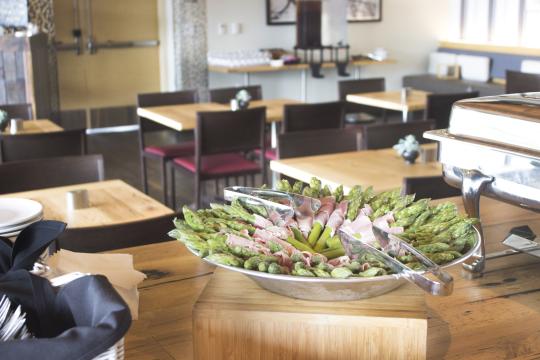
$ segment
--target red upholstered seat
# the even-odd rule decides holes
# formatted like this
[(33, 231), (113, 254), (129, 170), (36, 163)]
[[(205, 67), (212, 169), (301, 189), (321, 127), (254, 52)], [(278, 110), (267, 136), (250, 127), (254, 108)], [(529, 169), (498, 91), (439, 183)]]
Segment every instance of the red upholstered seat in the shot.
[(145, 152), (154, 155), (161, 157), (169, 158), (189, 156), (194, 154), (194, 142), (193, 141), (189, 142), (185, 142), (181, 144), (177, 144), (160, 146), (149, 146), (144, 149)]
[[(265, 158), (268, 160), (277, 160), (277, 154), (276, 149), (267, 149), (265, 152)], [(254, 153), (258, 156), (260, 156), (261, 150), (255, 150)]]
[[(240, 154), (218, 154), (216, 155), (209, 155), (202, 158), (201, 174), (206, 175), (218, 176), (233, 175), (237, 173), (241, 173), (256, 172), (260, 171), (259, 165), (254, 162), (247, 160)], [(179, 157), (172, 160), (175, 165), (180, 166), (194, 174), (196, 171), (195, 157)]]

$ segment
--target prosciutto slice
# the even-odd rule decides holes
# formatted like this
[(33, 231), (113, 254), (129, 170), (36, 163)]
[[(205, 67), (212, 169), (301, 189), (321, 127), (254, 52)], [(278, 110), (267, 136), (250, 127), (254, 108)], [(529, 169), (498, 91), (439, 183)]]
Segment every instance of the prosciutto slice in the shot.
[(273, 222), (257, 214), (253, 214), (254, 218), (254, 220), (253, 225), (259, 228), (263, 228), (262, 229), (272, 226), (273, 226)]
[(267, 247), (262, 244), (249, 239), (244, 238), (233, 234), (227, 234), (226, 244), (231, 247), (236, 247), (238, 246), (249, 250), (255, 252), (266, 255), (271, 255), (271, 251)]
[(329, 218), (327, 222), (326, 226), (331, 228), (332, 230), (333, 228), (332, 235), (333, 235), (338, 228), (343, 224), (345, 216), (347, 210), (348, 202), (347, 200), (342, 200), (338, 205), (332, 213)]
[(319, 210), (315, 216), (314, 221), (316, 221), (320, 223), (323, 228), (326, 224), (335, 207), (335, 198), (332, 196), (328, 196), (321, 199), (320, 198), (321, 204), (321, 206)]
[(273, 242), (281, 246), (281, 247), (288, 255), (292, 255), (296, 251), (296, 248), (287, 242), (274, 236), (271, 232), (265, 230), (257, 229), (253, 235), (257, 242), (264, 244), (268, 247), (269, 242)]
[(342, 256), (328, 261), (328, 264), (338, 267), (348, 263), (352, 260), (347, 256)]

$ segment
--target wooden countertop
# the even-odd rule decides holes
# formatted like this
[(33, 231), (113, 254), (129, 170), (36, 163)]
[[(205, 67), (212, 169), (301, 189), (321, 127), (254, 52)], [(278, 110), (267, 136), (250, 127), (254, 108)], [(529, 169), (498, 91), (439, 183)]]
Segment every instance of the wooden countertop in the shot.
[(356, 94), (347, 95), (347, 101), (364, 105), (376, 107), (390, 110), (401, 111), (414, 111), (423, 110), (426, 108), (426, 104), (428, 92), (417, 90), (412, 90), (405, 104), (401, 100), (401, 90), (396, 91), (391, 91), (375, 92)]
[[(404, 177), (425, 176), (433, 176), (442, 174), (442, 166), (437, 162), (422, 163), (419, 158), (416, 163), (412, 165), (407, 164), (393, 149), (382, 149), (380, 150), (370, 150), (295, 158), (271, 161), (270, 168), (274, 171), (295, 179), (308, 183), (313, 176), (319, 178), (323, 184), (326, 184), (333, 188), (342, 183), (346, 191), (355, 185), (368, 186), (372, 185), (376, 191), (383, 191), (400, 187)], [(423, 148), (436, 148), (436, 144), (423, 145)]]
[[(15, 197), (31, 199), (37, 201), (44, 206), (44, 218), (66, 222), (70, 228), (90, 227), (123, 223), (135, 221), (172, 214), (172, 210), (124, 182), (120, 180), (107, 181), (28, 191), (1, 195), (0, 197)], [(68, 212), (66, 208), (66, 192), (76, 189), (84, 189), (88, 190), (90, 204), (89, 208)]]
[[(194, 129), (196, 125), (197, 113), (205, 111), (226, 111), (230, 110), (230, 106), (216, 103), (197, 103), (195, 104), (189, 104), (162, 106), (142, 108), (137, 108), (137, 114), (142, 117), (178, 131), (189, 130)], [(283, 106), (290, 104), (298, 104), (302, 102), (290, 99), (269, 99), (267, 100), (261, 100), (251, 101), (250, 107), (267, 107), (267, 122), (278, 122), (283, 120)]]
[[(55, 123), (50, 120), (46, 119), (40, 119), (36, 120), (24, 120), (23, 129), (14, 135), (23, 134), (28, 134), (45, 133), (52, 132), (63, 131), (64, 129)], [(9, 126), (4, 132), (0, 134), (5, 135), (10, 135), (10, 131)]]
[[(299, 64), (285, 65), (277, 67), (268, 65), (246, 66), (238, 67), (216, 66), (209, 66), (209, 71), (219, 73), (262, 73), (267, 72), (290, 71), (295, 71), (309, 69), (309, 65), (304, 63)], [(371, 65), (394, 64), (398, 61), (391, 59), (380, 61), (370, 60), (366, 59), (366, 60), (351, 61), (350, 65), (355, 66), (367, 66)], [(335, 68), (335, 63), (328, 63), (323, 64), (322, 68)]]
[[(514, 256), (488, 261), (485, 276), (474, 280), (466, 280), (460, 277), (460, 266), (449, 269), (455, 280), (454, 293), (448, 297), (438, 297), (426, 296), (430, 316), (428, 324), (428, 359), (504, 359), (511, 358), (534, 359), (540, 357), (540, 302), (539, 297), (540, 259), (522, 254)], [(163, 243), (119, 250), (115, 252), (134, 254), (135, 268), (151, 275), (140, 285), (140, 317), (133, 324), (126, 338), (126, 359), (192, 359), (192, 307), (209, 279), (212, 268), (193, 256), (178, 242)], [(512, 227), (527, 224), (540, 235), (540, 214), (482, 197), (481, 211), (488, 252), (498, 251), (505, 247), (500, 243)], [(456, 203), (461, 204), (460, 198), (453, 198)]]

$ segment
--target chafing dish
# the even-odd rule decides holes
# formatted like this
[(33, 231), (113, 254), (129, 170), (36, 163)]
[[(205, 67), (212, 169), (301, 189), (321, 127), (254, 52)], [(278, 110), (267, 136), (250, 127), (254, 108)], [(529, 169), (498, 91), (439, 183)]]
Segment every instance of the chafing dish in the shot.
[[(439, 141), (439, 159), (443, 166), (443, 176), (450, 185), (462, 188), (463, 198), (466, 211), (471, 217), (479, 217), (479, 203), (480, 195), (485, 195), (512, 204), (536, 211), (540, 211), (540, 93), (524, 93), (463, 100), (455, 103), (452, 110), (449, 129), (425, 132), (424, 137)], [(485, 249), (483, 241), (477, 252), (464, 264), (464, 268), (473, 276), (480, 275), (485, 267)], [(481, 232), (481, 226), (476, 229)]]

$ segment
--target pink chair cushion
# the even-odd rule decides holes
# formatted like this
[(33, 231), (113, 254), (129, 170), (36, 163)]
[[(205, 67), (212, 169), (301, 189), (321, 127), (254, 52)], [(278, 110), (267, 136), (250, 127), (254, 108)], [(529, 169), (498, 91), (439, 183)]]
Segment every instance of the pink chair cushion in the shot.
[[(277, 153), (275, 149), (267, 149), (265, 152), (265, 158), (269, 160), (277, 160)], [(260, 156), (261, 150), (256, 150), (254, 151), (257, 156)]]
[[(202, 159), (201, 174), (210, 175), (229, 175), (247, 173), (251, 173), (260, 171), (259, 165), (251, 161), (247, 160), (240, 154), (218, 154), (214, 155), (204, 156)], [(196, 171), (195, 157), (181, 157), (173, 159), (174, 164), (180, 166), (193, 173), (197, 172)]]
[(195, 151), (194, 146), (194, 142), (185, 142), (181, 144), (168, 145), (160, 146), (150, 146), (146, 147), (144, 151), (147, 153), (166, 158), (181, 157), (186, 156), (193, 155)]

